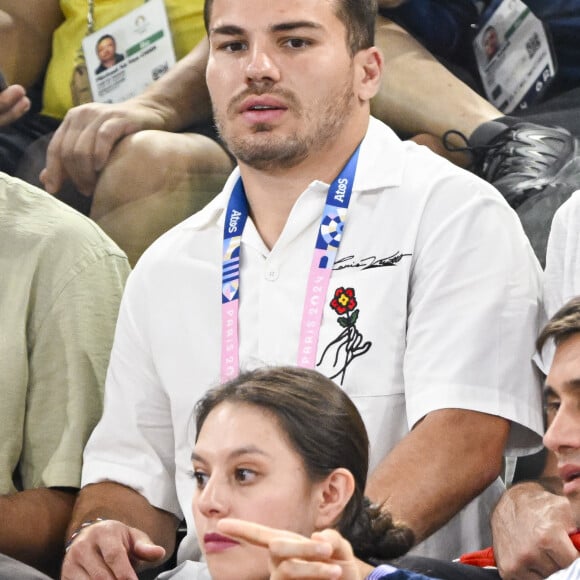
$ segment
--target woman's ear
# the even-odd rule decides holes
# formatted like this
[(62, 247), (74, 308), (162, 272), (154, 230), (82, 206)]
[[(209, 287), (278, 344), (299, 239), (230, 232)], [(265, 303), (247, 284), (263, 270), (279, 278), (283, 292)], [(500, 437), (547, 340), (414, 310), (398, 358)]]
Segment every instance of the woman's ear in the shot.
[(355, 55), (354, 60), (357, 72), (357, 88), (356, 92), (359, 99), (364, 102), (369, 101), (377, 94), (380, 88), (381, 78), (383, 70), (384, 59), (382, 54), (378, 48), (374, 46), (369, 48), (361, 50)]
[(350, 471), (344, 468), (337, 468), (322, 481), (319, 485), (319, 495), (318, 511), (315, 523), (316, 529), (320, 530), (334, 526), (339, 519), (344, 509), (354, 493), (355, 487), (354, 477)]

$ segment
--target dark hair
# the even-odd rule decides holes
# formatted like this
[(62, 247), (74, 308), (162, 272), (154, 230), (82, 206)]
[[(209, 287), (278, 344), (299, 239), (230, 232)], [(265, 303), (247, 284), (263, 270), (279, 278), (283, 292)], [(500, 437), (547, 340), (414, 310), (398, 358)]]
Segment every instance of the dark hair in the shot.
[(580, 332), (580, 296), (572, 299), (557, 311), (540, 333), (536, 342), (537, 351), (541, 351), (546, 342), (550, 339), (557, 345), (573, 334)]
[[(334, 0), (336, 6), (335, 11), (338, 18), (342, 21), (346, 28), (347, 34), (347, 44), (352, 55), (362, 50), (374, 46), (375, 22), (378, 9), (377, 0)], [(204, 21), (206, 30), (209, 34), (209, 23), (213, 0), (206, 0), (204, 6)]]
[(293, 447), (303, 460), (306, 471), (312, 481), (320, 481), (337, 468), (346, 468), (352, 473), (355, 483), (355, 490), (336, 527), (351, 543), (357, 557), (388, 559), (398, 557), (411, 548), (415, 538), (409, 528), (394, 523), (390, 514), (364, 497), (368, 469), (369, 441), (364, 424), (355, 406), (346, 394), (332, 381), (314, 370), (292, 367), (267, 367), (246, 373), (210, 391), (195, 405), (196, 431), (198, 435), (210, 412), (223, 402), (234, 402), (257, 406), (272, 414)]
[(112, 40), (113, 43), (116, 47), (116, 41), (114, 37), (110, 34), (105, 34), (99, 38), (95, 46), (98, 48), (98, 47), (103, 40), (108, 39)]

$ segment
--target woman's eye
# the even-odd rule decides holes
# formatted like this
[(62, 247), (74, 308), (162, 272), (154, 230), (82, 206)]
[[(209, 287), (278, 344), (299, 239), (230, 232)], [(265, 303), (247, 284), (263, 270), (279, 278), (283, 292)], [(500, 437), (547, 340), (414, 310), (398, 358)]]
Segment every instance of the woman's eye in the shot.
[(237, 481), (242, 483), (246, 483), (250, 482), (254, 480), (257, 474), (253, 470), (245, 468), (238, 468), (235, 472), (235, 477)]
[(209, 476), (205, 473), (199, 470), (195, 470), (193, 473), (193, 478), (196, 482), (197, 486), (199, 489), (203, 489), (205, 486), (209, 478)]

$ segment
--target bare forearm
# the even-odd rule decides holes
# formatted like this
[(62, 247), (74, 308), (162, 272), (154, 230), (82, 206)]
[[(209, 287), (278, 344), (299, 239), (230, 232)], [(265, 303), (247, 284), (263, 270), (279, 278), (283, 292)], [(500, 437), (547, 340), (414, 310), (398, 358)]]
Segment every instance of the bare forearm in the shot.
[[(410, 134), (427, 133), (439, 137), (450, 128), (463, 132), (468, 137), (482, 123), (501, 116), (501, 112), (452, 74), (406, 31), (392, 22), (379, 17), (377, 21), (376, 36), (376, 44), (383, 52), (385, 59), (385, 72), (382, 78), (381, 89), (372, 102), (373, 114), (388, 124), (396, 131)], [(421, 77), (423, 85), (429, 90), (422, 90), (415, 81)], [(444, 95), (446, 98), (433, 98), (433, 95)]]
[(31, 0), (25, 3), (18, 0), (3, 0), (0, 12), (0, 18), (2, 45), (0, 53), (0, 66), (4, 71), (10, 83), (18, 83), (28, 88), (37, 81), (45, 70), (51, 53), (52, 35), (62, 20), (62, 14), (58, 0)]
[(502, 454), (509, 430), (509, 423), (502, 418), (470, 411), (447, 409), (430, 413), (391, 452), (371, 475), (367, 488), (367, 495), (376, 502), (384, 502), (396, 519), (407, 524), (414, 531), (417, 541), (423, 540), (442, 526), (470, 501), (485, 489), (500, 474)]
[(90, 521), (98, 518), (117, 520), (146, 533), (154, 543), (166, 549), (167, 558), (173, 553), (175, 546), (175, 533), (178, 523), (177, 518), (172, 514), (154, 507), (141, 495), (133, 489), (111, 482), (104, 482), (84, 487), (79, 494), (68, 531), (67, 537), (84, 522)]
[(76, 493), (45, 488), (23, 491), (12, 495), (0, 497), (0, 552), (27, 563), (51, 574), (57, 571), (62, 558), (65, 533), (72, 511)]
[(141, 95), (133, 99), (138, 103), (156, 110), (164, 120), (164, 126), (158, 128), (169, 131), (177, 131), (185, 129), (193, 124), (206, 121), (211, 118), (211, 105), (205, 79), (205, 71), (207, 64), (209, 48), (205, 38), (191, 52), (175, 64), (163, 77), (153, 84)]

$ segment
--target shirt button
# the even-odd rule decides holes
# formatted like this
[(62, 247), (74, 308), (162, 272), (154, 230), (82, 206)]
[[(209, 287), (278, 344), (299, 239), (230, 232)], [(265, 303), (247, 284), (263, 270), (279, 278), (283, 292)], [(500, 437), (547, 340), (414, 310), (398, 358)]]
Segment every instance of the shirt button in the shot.
[(277, 280), (279, 276), (279, 269), (271, 265), (269, 265), (266, 270), (265, 275), (265, 279), (268, 281), (275, 281)]

